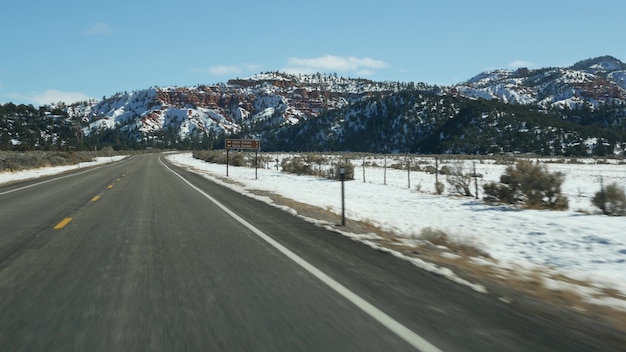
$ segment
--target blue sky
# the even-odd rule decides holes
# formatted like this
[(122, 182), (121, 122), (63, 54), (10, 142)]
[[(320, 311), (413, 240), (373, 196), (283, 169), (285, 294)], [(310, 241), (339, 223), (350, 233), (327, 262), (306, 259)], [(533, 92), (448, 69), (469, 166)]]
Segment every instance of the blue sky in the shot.
[(0, 53), (0, 103), (32, 104), (36, 106), (59, 101), (71, 102), (157, 86), (189, 86), (218, 83), (267, 71), (336, 73), (345, 77), (360, 77), (383, 81), (423, 82), (444, 85), (462, 82), (485, 70), (499, 68), (569, 66), (580, 60), (609, 54), (626, 62), (626, 2), (618, 0), (600, 2), (533, 0), (518, 2), (493, 1), (343, 0), (290, 1), (274, 0), (235, 1), (187, 0), (168, 1), (108, 0), (6, 0), (1, 5), (0, 35), (2, 46)]

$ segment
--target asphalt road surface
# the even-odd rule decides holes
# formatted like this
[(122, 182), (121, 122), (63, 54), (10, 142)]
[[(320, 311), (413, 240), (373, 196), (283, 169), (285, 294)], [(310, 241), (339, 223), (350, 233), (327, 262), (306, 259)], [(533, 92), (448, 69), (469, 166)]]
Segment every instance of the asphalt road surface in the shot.
[(597, 326), (564, 327), (536, 311), (529, 312), (421, 270), (407, 263), (301, 220), (281, 210), (227, 190), (195, 174), (169, 165), (158, 155), (142, 155), (92, 169), (0, 187), (0, 351), (440, 351), (619, 351), (621, 345), (599, 333)]

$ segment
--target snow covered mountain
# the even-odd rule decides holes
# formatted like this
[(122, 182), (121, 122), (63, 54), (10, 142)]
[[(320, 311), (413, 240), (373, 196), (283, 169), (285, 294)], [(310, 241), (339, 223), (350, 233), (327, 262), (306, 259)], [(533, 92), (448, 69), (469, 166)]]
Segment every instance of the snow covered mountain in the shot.
[(84, 135), (88, 135), (108, 129), (115, 129), (138, 132), (142, 135), (152, 135), (166, 130), (175, 133), (179, 139), (185, 139), (194, 134), (204, 134), (235, 133), (247, 128), (275, 128), (286, 124), (291, 125), (316, 116), (325, 110), (341, 108), (374, 94), (387, 94), (409, 85), (393, 82), (377, 82), (361, 79), (351, 79), (329, 75), (318, 74), (310, 75), (291, 75), (283, 73), (271, 72), (256, 75), (248, 78), (230, 80), (227, 84), (203, 85), (192, 87), (177, 87), (153, 88), (127, 93), (120, 93), (101, 101), (84, 103), (70, 106), (67, 110), (70, 117), (81, 120)]
[[(82, 120), (83, 132), (86, 136), (105, 129), (117, 129), (137, 132), (143, 135), (152, 135), (165, 130), (172, 131), (182, 140), (194, 134), (236, 133), (246, 129), (264, 129), (296, 124), (302, 121), (317, 117), (323, 111), (345, 107), (373, 95), (385, 96), (406, 88), (416, 88), (415, 83), (383, 82), (339, 77), (325, 74), (297, 75), (275, 72), (269, 72), (242, 79), (234, 79), (225, 83), (192, 87), (177, 87), (153, 88), (127, 93), (120, 93), (102, 100), (68, 107), (69, 117)], [(506, 70), (502, 69), (484, 72), (467, 81), (454, 86), (441, 88), (440, 94), (472, 98), (495, 99), (512, 104), (538, 105), (546, 109), (551, 106), (577, 108), (585, 104), (595, 107), (604, 103), (626, 103), (626, 64), (611, 56), (604, 56), (578, 62), (570, 67), (556, 68)], [(421, 83), (419, 89), (436, 89)]]
[[(484, 72), (456, 86), (442, 87), (420, 83), (382, 82), (323, 74), (298, 75), (275, 72), (269, 72), (217, 84), (191, 87), (154, 87), (70, 106), (65, 109), (71, 120), (80, 125), (82, 136), (96, 136), (90, 143), (110, 144), (114, 138), (154, 143), (164, 147), (180, 147), (183, 141), (203, 142), (213, 146), (222, 134), (261, 138), (266, 147), (284, 150), (298, 148), (325, 148), (361, 150), (365, 143), (370, 150), (437, 152), (487, 152), (503, 150), (501, 144), (511, 139), (508, 134), (512, 128), (528, 139), (529, 130), (536, 140), (525, 141), (526, 147), (508, 145), (505, 150), (533, 151), (539, 137), (545, 145), (540, 153), (556, 152), (591, 139), (603, 141), (598, 145), (616, 146), (624, 141), (621, 135), (625, 126), (626, 82), (626, 64), (610, 55), (581, 61), (569, 67), (557, 68), (498, 70)], [(584, 128), (598, 127), (606, 132), (581, 132), (580, 125)], [(546, 118), (547, 110), (556, 111), (552, 121)], [(108, 133), (117, 137), (97, 138)], [(476, 148), (467, 148), (470, 139)], [(482, 143), (492, 144), (475, 149)], [(571, 125), (561, 126), (564, 121)]]
[(465, 82), (455, 86), (451, 89), (451, 93), (473, 98), (498, 99), (506, 103), (523, 104), (537, 104), (543, 107), (558, 106), (563, 107), (576, 108), (586, 103), (594, 107), (604, 103), (621, 103), (626, 102), (626, 64), (611, 56), (600, 57), (581, 61), (569, 67), (563, 68), (547, 68), (532, 70), (525, 68), (520, 68), (516, 70), (495, 70), (482, 73)]

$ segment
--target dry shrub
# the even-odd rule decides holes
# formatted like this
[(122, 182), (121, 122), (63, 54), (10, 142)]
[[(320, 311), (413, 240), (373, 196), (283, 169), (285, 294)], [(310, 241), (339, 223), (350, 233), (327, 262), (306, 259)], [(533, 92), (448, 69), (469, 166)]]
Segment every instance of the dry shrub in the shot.
[(0, 152), (0, 172), (12, 171), (11, 172), (31, 169), (44, 167), (70, 165), (76, 164), (82, 162), (92, 161), (95, 155), (90, 152), (75, 152), (53, 151), (37, 151), (19, 152), (9, 151), (7, 152)]
[(440, 230), (427, 227), (420, 232), (419, 238), (436, 246), (442, 246), (447, 248), (458, 254), (475, 257), (481, 256), (486, 258), (490, 258), (490, 255), (473, 244), (450, 240), (449, 236), (444, 232)]
[(615, 182), (605, 187), (602, 185), (601, 190), (596, 193), (592, 200), (593, 205), (599, 208), (603, 214), (613, 216), (626, 216), (626, 195), (623, 188), (620, 188)]
[(281, 163), (282, 171), (288, 173), (300, 175), (304, 174), (307, 175), (314, 175), (315, 171), (309, 163), (305, 163), (301, 157), (295, 157), (291, 158), (282, 159)]
[(473, 196), (471, 189), (472, 183), (472, 179), (477, 176), (470, 172), (466, 170), (463, 163), (455, 163), (452, 167), (448, 168), (448, 173), (446, 179), (449, 185), (452, 186), (453, 193), (463, 196)]
[(443, 194), (443, 193), (445, 189), (445, 185), (441, 182), (436, 182), (435, 185), (435, 190), (436, 194), (440, 195)]
[(566, 196), (561, 193), (561, 186), (564, 180), (565, 176), (562, 172), (550, 173), (544, 165), (534, 165), (532, 162), (520, 160), (513, 166), (508, 166), (500, 178), (500, 183), (491, 182), (483, 186), (487, 200), (513, 204), (522, 204), (525, 208), (536, 209), (564, 210), (568, 208), (568, 201)]

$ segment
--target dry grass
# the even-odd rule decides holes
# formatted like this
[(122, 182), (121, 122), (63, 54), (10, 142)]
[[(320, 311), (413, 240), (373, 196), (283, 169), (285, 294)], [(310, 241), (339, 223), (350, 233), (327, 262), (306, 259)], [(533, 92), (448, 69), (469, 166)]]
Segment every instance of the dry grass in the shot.
[(434, 245), (444, 247), (454, 254), (462, 255), (462, 256), (490, 258), (489, 254), (472, 244), (458, 241), (452, 241), (444, 231), (430, 228), (426, 228), (421, 231), (419, 238), (429, 242)]
[[(346, 219), (346, 227), (338, 227), (341, 231), (359, 234), (377, 234), (381, 239), (373, 240), (379, 245), (399, 252), (409, 257), (415, 257), (452, 270), (460, 277), (468, 281), (482, 285), (487, 288), (489, 294), (524, 310), (530, 310), (540, 315), (550, 315), (549, 318), (576, 329), (575, 323), (578, 319), (567, 320), (573, 316), (590, 319), (599, 326), (609, 326), (619, 332), (615, 334), (618, 340), (626, 345), (626, 312), (603, 305), (590, 303), (582, 294), (570, 289), (559, 289), (549, 288), (546, 284), (546, 278), (584, 288), (590, 288), (589, 284), (556, 274), (552, 270), (538, 271), (531, 271), (521, 268), (504, 267), (479, 248), (471, 243), (460, 243), (451, 239), (445, 233), (435, 229), (424, 229), (419, 235), (401, 234), (385, 231), (369, 221), (357, 221)], [(299, 215), (337, 226), (341, 223), (341, 215), (330, 210), (299, 202), (279, 195), (264, 191), (253, 191), (252, 193), (270, 198), (274, 203), (294, 209)], [(626, 297), (620, 291), (609, 289), (597, 290), (598, 298), (605, 297), (626, 301)], [(544, 312), (545, 304), (550, 304), (552, 314)], [(237, 183), (229, 178), (220, 178), (225, 182)], [(416, 240), (408, 242), (407, 237)], [(615, 338), (612, 334), (609, 339)]]
[[(534, 301), (547, 303), (569, 314), (578, 314), (626, 333), (626, 312), (606, 306), (589, 303), (583, 296), (571, 290), (557, 290), (546, 287), (544, 277), (582, 287), (590, 287), (587, 283), (571, 279), (562, 275), (548, 274), (544, 272), (502, 267), (485, 252), (470, 243), (459, 243), (452, 240), (443, 232), (436, 229), (426, 228), (419, 235), (414, 237), (424, 243), (416, 245), (409, 245), (396, 234), (385, 231), (367, 221), (356, 221), (346, 218), (346, 226), (340, 230), (358, 234), (373, 233), (382, 238), (376, 241), (379, 245), (392, 249), (410, 257), (416, 257), (453, 270), (457, 275), (469, 281), (485, 286), (490, 293), (512, 304), (529, 304)], [(329, 210), (296, 201), (279, 195), (264, 191), (253, 191), (254, 194), (269, 197), (273, 202), (296, 210), (299, 215), (323, 221), (330, 224), (339, 225), (341, 221), (341, 216)], [(602, 293), (607, 297), (626, 300), (618, 290), (605, 289)], [(562, 316), (555, 316), (551, 318), (565, 320)], [(486, 261), (492, 265), (485, 265)]]
[[(619, 332), (617, 338), (626, 345), (626, 312), (606, 306), (589, 303), (583, 296), (572, 290), (551, 289), (546, 286), (544, 277), (582, 287), (590, 287), (587, 283), (574, 280), (564, 276), (541, 271), (530, 271), (520, 268), (507, 268), (499, 266), (496, 260), (474, 245), (451, 240), (447, 234), (437, 229), (427, 228), (421, 231), (419, 235), (410, 236), (385, 231), (369, 221), (356, 221), (346, 218), (346, 225), (339, 227), (342, 216), (330, 210), (299, 202), (267, 191), (253, 190), (253, 194), (270, 198), (275, 204), (293, 209), (301, 216), (317, 220), (335, 226), (342, 231), (358, 234), (377, 234), (381, 239), (373, 240), (379, 245), (399, 252), (409, 257), (417, 257), (421, 259), (452, 270), (460, 277), (471, 282), (483, 285), (490, 294), (508, 303), (532, 310), (539, 314), (549, 314), (542, 311), (537, 302), (550, 304), (553, 312), (561, 312), (562, 314), (553, 313), (548, 317), (576, 330), (574, 323), (566, 318), (573, 314), (592, 320), (600, 326), (609, 326)], [(618, 290), (604, 289), (598, 294), (626, 301), (626, 297)], [(237, 184), (234, 180), (224, 177), (217, 177), (226, 183)], [(408, 244), (405, 238), (412, 238), (416, 240)], [(612, 335), (606, 338), (616, 338)]]

